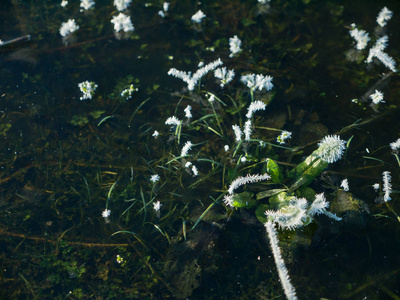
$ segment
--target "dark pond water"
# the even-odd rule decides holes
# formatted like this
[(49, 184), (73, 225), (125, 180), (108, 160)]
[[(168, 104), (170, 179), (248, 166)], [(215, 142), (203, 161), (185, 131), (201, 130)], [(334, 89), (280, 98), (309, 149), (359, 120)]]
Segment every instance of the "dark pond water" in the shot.
[[(0, 3), (0, 184), (0, 299), (285, 299), (264, 225), (264, 208), (273, 209), (273, 190), (282, 190), (290, 196), (305, 197), (310, 206), (315, 194), (323, 193), (330, 203), (330, 211), (341, 217), (339, 222), (320, 214), (291, 230), (278, 228), (279, 245), (298, 299), (400, 299), (400, 247), (399, 156), (394, 144), (400, 137), (400, 78), (375, 57), (369, 64), (364, 61), (380, 37), (388, 35), (388, 43), (383, 51), (397, 62), (400, 57), (400, 3), (395, 1), (359, 1), (275, 0), (260, 4), (256, 0), (186, 1), (134, 1), (120, 14), (112, 0), (99, 0), (88, 10), (81, 8), (79, 0), (69, 0), (65, 7), (55, 0), (10, 1)], [(316, 177), (300, 187), (295, 186), (296, 179), (306, 179), (306, 173), (293, 178), (290, 171), (318, 148), (318, 144), (326, 135), (338, 135), (347, 143), (342, 159), (319, 170), (314, 166), (307, 170)], [(273, 179), (241, 186), (237, 189), (235, 208), (225, 205), (223, 200), (232, 182), (243, 175), (266, 173), (273, 175)], [(272, 77), (273, 88), (250, 89), (240, 79), (248, 73)], [(357, 50), (355, 41), (349, 34), (352, 23), (369, 34), (370, 40), (364, 49)], [(231, 81), (222, 86), (213, 70), (224, 67), (236, 73)], [(391, 201), (385, 202), (382, 174), (385, 170), (391, 174)], [(250, 136), (237, 141), (232, 125), (238, 125), (243, 132), (250, 119), (252, 128)], [(62, 38), (60, 31), (62, 23), (72, 19), (80, 28)], [(394, 14), (384, 27), (377, 25), (377, 16), (384, 6)], [(135, 30), (115, 32), (112, 20), (126, 16), (121, 26), (129, 26), (130, 19)], [(78, 85), (87, 81), (98, 87), (86, 100)], [(218, 59), (222, 61), (197, 81), (195, 72)], [(251, 101), (266, 103), (266, 108), (246, 117)], [(383, 92), (384, 101), (374, 105), (370, 96), (377, 91)], [(281, 144), (276, 140), (283, 130), (293, 134)], [(190, 18), (200, 10), (206, 15), (198, 23)], [(230, 47), (230, 41), (235, 35), (241, 42), (238, 48)], [(173, 68), (191, 73), (178, 73), (178, 78), (167, 74)], [(177, 125), (166, 125), (167, 118), (178, 118)], [(341, 182), (348, 179), (349, 191), (344, 191)], [(272, 193), (260, 200), (259, 192)]]

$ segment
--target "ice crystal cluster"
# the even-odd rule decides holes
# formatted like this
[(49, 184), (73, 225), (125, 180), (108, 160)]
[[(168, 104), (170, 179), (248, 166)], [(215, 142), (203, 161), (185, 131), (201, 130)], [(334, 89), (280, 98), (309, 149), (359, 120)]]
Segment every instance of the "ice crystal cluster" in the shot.
[(128, 8), (132, 1), (133, 0), (114, 0), (114, 5), (117, 9), (118, 11), (122, 11)]
[(337, 161), (342, 157), (343, 153), (346, 148), (345, 143), (346, 145), (346, 141), (339, 139), (341, 138), (337, 135), (329, 135), (325, 137), (324, 137), (322, 141), (318, 144), (320, 146), (319, 147), (316, 151), (316, 155), (322, 159), (324, 161), (329, 163), (333, 163)]
[(219, 79), (220, 79), (220, 86), (221, 88), (225, 86), (228, 83), (232, 81), (235, 75), (235, 74), (234, 70), (227, 70), (226, 67), (221, 67), (223, 68), (219, 68), (214, 71), (214, 76)]
[(193, 91), (199, 80), (205, 75), (209, 72), (215, 69), (219, 66), (223, 64), (223, 63), (219, 57), (218, 59), (200, 68), (192, 75), (192, 73), (190, 72), (180, 71), (174, 68), (172, 68), (168, 71), (168, 75), (170, 75), (180, 79), (187, 83), (189, 91)]
[(236, 34), (234, 37), (230, 38), (229, 39), (230, 53), (231, 51), (230, 57), (234, 57), (235, 56), (242, 51), (241, 49), (241, 45), (242, 43), (240, 39), (239, 39)]
[(391, 182), (391, 176), (389, 171), (384, 171), (382, 175), (383, 177), (383, 185), (384, 197), (384, 201), (386, 202), (391, 200), (390, 194), (392, 189)]
[(81, 0), (80, 4), (81, 10), (80, 10), (81, 12), (85, 10), (89, 10), (91, 8), (95, 5), (95, 2), (92, 0)]
[(285, 294), (288, 300), (297, 300), (297, 298), (294, 286), (291, 284), (289, 274), (284, 261), (282, 257), (281, 250), (279, 246), (279, 241), (277, 236), (278, 234), (275, 225), (272, 221), (269, 221), (264, 224), (270, 241), (270, 245), (273, 255), (276, 267), (277, 267), (279, 277)]
[(204, 18), (207, 16), (200, 10), (196, 12), (191, 18), (191, 20), (195, 23), (201, 23), (203, 18)]
[(62, 37), (65, 37), (69, 35), (79, 29), (79, 27), (76, 23), (74, 19), (70, 19), (66, 22), (63, 22), (59, 30)]
[(257, 90), (257, 88), (260, 92), (261, 90), (265, 89), (268, 91), (272, 89), (273, 87), (272, 81), (272, 77), (268, 75), (265, 76), (260, 74), (246, 74), (241, 77), (241, 81), (249, 88), (252, 90)]
[(383, 101), (383, 93), (377, 90), (374, 90), (376, 91), (372, 94), (370, 96), (371, 99), (374, 104), (378, 104), (382, 102), (382, 103), (386, 101)]
[(398, 139), (394, 142), (390, 143), (390, 146), (393, 151), (396, 151), (400, 149), (400, 138)]
[[(395, 60), (386, 53), (384, 51), (387, 46), (388, 42), (388, 36), (386, 35), (377, 39), (377, 40), (374, 46), (370, 48), (366, 63), (371, 63), (374, 57), (380, 61), (388, 68), (393, 72), (397, 72)], [(371, 39), (368, 33), (364, 30), (359, 30), (354, 23), (350, 25), (352, 29), (349, 32), (350, 36), (353, 37), (356, 43), (356, 49), (363, 50)], [(377, 18), (377, 23), (382, 27), (386, 26), (388, 19), (389, 21), (394, 14), (385, 6), (380, 12)]]
[(271, 210), (266, 211), (265, 213), (268, 218), (274, 222), (277, 223), (280, 228), (292, 230), (299, 227), (307, 225), (312, 222), (314, 215), (324, 214), (333, 219), (339, 221), (342, 219), (333, 214), (327, 211), (329, 204), (326, 199), (323, 193), (315, 195), (314, 201), (308, 208), (308, 203), (305, 198), (301, 198), (293, 197), (293, 199), (289, 201), (289, 203), (277, 211)]
[(80, 83), (79, 82), (78, 86), (83, 94), (80, 98), (80, 100), (92, 99), (93, 96), (96, 89), (97, 89), (98, 85), (93, 82), (85, 81)]
[(378, 15), (377, 20), (376, 20), (378, 24), (382, 27), (386, 26), (387, 22), (387, 21), (391, 19), (393, 15), (393, 13), (394, 12), (390, 11), (386, 6), (382, 8), (382, 9)]
[(356, 42), (356, 49), (361, 50), (365, 48), (370, 40), (369, 34), (364, 30), (361, 30), (357, 29), (355, 24), (354, 23), (350, 25), (352, 28), (353, 29), (349, 31), (350, 36), (353, 37)]
[(111, 21), (114, 25), (114, 28), (115, 32), (121, 32), (119, 31), (127, 32), (134, 31), (134, 27), (131, 21), (130, 16), (121, 13), (118, 15), (113, 17)]

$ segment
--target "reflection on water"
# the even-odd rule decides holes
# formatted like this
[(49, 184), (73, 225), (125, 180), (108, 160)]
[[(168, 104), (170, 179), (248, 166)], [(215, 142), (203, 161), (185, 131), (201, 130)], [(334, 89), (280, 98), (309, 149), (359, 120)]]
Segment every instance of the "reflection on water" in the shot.
[[(0, 136), (3, 144), (0, 159), (0, 212), (1, 297), (9, 299), (30, 298), (53, 298), (223, 299), (228, 298), (267, 299), (284, 296), (263, 224), (265, 208), (271, 209), (275, 196), (284, 191), (312, 202), (315, 194), (324, 193), (331, 205), (329, 209), (344, 220), (337, 222), (323, 216), (315, 217), (311, 224), (294, 230), (279, 229), (279, 245), (299, 299), (398, 298), (399, 207), (397, 197), (400, 164), (397, 150), (389, 145), (399, 139), (398, 110), (398, 76), (376, 58), (365, 64), (370, 49), (381, 36), (389, 35), (384, 51), (397, 62), (399, 45), (398, 33), (400, 5), (373, 1), (207, 1), (195, 4), (179, 1), (126, 2), (127, 7), (116, 7), (111, 0), (97, 0), (91, 8), (73, 1), (32, 1), (28, 3), (13, 0), (0, 4)], [(342, 159), (317, 172), (315, 165), (297, 177), (289, 173), (315, 150), (325, 136), (336, 134), (347, 142)], [(266, 173), (273, 179), (240, 186), (235, 192), (234, 209), (224, 204), (230, 183), (241, 176)], [(369, 34), (370, 40), (365, 49), (356, 50), (356, 43), (349, 33), (352, 23)], [(385, 170), (391, 173), (391, 202), (383, 202), (382, 174)], [(394, 15), (383, 28), (375, 22), (379, 12), (386, 5)], [(60, 34), (61, 24), (71, 19), (78, 25), (65, 40)], [(383, 93), (384, 102), (374, 103), (370, 97), (377, 90)], [(248, 108), (252, 100), (265, 104), (250, 115)], [(348, 178), (349, 191), (345, 192), (339, 183)], [(284, 130), (291, 138), (276, 140)], [(306, 184), (293, 181), (313, 177)], [(90, 92), (91, 83), (99, 87)]]

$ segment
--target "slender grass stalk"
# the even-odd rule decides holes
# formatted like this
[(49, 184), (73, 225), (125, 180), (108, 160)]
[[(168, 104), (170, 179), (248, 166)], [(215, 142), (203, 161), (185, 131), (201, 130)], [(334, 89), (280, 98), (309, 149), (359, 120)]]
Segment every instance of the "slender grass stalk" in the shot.
[(265, 224), (266, 229), (270, 242), (270, 244), (273, 255), (278, 272), (281, 283), (285, 294), (288, 300), (296, 300), (298, 299), (294, 288), (290, 281), (289, 275), (284, 261), (281, 254), (281, 251), (278, 244), (277, 231), (274, 223), (269, 219)]

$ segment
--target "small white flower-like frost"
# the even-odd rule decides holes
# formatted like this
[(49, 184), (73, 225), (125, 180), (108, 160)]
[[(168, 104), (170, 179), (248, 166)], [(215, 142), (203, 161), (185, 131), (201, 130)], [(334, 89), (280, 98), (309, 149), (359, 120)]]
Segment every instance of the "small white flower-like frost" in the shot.
[(327, 135), (329, 136), (325, 136), (319, 144), (318, 143), (319, 147), (316, 151), (317, 156), (321, 158), (324, 162), (332, 163), (337, 161), (342, 157), (343, 153), (346, 148), (345, 143), (346, 145), (346, 141), (339, 139), (341, 138), (337, 135)]
[(226, 67), (221, 67), (223, 68), (219, 68), (214, 71), (214, 75), (215, 77), (220, 79), (220, 87), (223, 87), (228, 83), (234, 79), (235, 74), (234, 70), (227, 70)]
[(378, 24), (382, 27), (386, 26), (387, 22), (387, 21), (391, 19), (393, 15), (393, 13), (394, 12), (390, 11), (386, 6), (382, 8), (382, 9), (378, 15), (377, 20), (376, 20)]
[(118, 15), (113, 17), (111, 21), (114, 25), (114, 30), (117, 32), (123, 31), (125, 32), (134, 31), (134, 27), (131, 21), (130, 16), (121, 13)]
[(230, 38), (229, 37), (229, 41), (230, 51), (232, 53), (228, 56), (233, 57), (242, 51), (241, 47), (240, 49), (242, 43), (240, 39), (239, 39), (236, 34), (234, 37)]
[(233, 208), (234, 207), (233, 204), (234, 201), (233, 198), (234, 195), (225, 195), (223, 201), (226, 206), (229, 206)]
[(154, 174), (156, 175), (152, 175), (150, 178), (150, 181), (153, 183), (155, 183), (159, 181), (160, 177), (158, 174)]
[(81, 1), (80, 5), (81, 9), (80, 11), (82, 12), (83, 10), (87, 10), (91, 8), (95, 5), (95, 2), (92, 0), (81, 0)]
[(253, 102), (249, 105), (247, 114), (246, 115), (247, 118), (250, 119), (256, 111), (261, 110), (265, 110), (266, 108), (266, 104), (263, 102), (259, 100)]
[(389, 171), (385, 171), (382, 173), (383, 179), (383, 186), (382, 190), (384, 191), (384, 201), (386, 202), (391, 200), (390, 194), (392, 189), (391, 182), (391, 176)]
[(139, 90), (138, 88), (135, 88), (133, 84), (131, 84), (128, 89), (124, 89), (121, 93), (121, 97), (122, 97), (126, 100), (130, 99), (132, 97), (133, 93)]
[(349, 31), (350, 36), (353, 37), (356, 42), (356, 49), (361, 50), (365, 48), (370, 40), (369, 35), (365, 30), (359, 30), (357, 29), (355, 24), (354, 23), (350, 25), (352, 28), (353, 29)]
[(257, 182), (262, 180), (266, 180), (270, 179), (270, 174), (269, 176), (266, 172), (265, 174), (259, 175), (260, 174), (251, 175), (249, 174), (245, 177), (239, 177), (237, 178), (233, 181), (232, 182), (228, 189), (228, 193), (231, 195), (233, 194), (234, 190), (243, 185), (245, 185), (249, 183), (252, 183)]
[(65, 37), (70, 34), (74, 32), (79, 29), (79, 27), (76, 23), (74, 19), (70, 19), (66, 22), (64, 22), (62, 23), (59, 31), (60, 31), (60, 35), (63, 37)]
[(370, 96), (371, 99), (374, 104), (378, 104), (378, 103), (382, 102), (382, 103), (386, 101), (383, 101), (383, 93), (377, 90), (374, 90), (376, 91), (372, 94)]
[(288, 131), (284, 131), (286, 130), (282, 131), (280, 135), (277, 138), (277, 142), (280, 144), (284, 144), (286, 140), (287, 139), (291, 138), (292, 133)]
[(93, 82), (85, 81), (80, 83), (79, 82), (78, 86), (83, 94), (80, 98), (80, 100), (92, 99), (93, 96), (96, 89), (97, 89), (98, 85)]
[(114, 5), (117, 9), (118, 11), (122, 11), (128, 8), (132, 1), (133, 0), (114, 0)]
[(198, 170), (196, 166), (194, 165), (192, 165), (192, 171), (194, 176), (198, 176), (199, 174), (198, 175)]
[(397, 140), (397, 141), (390, 143), (390, 146), (393, 151), (399, 150), (400, 148), (400, 138), (398, 139)]
[(329, 202), (327, 202), (325, 197), (324, 194), (325, 193), (315, 194), (315, 199), (311, 205), (307, 212), (310, 216), (318, 215), (324, 213), (325, 213), (326, 209), (329, 208)]
[(223, 64), (223, 63), (219, 57), (218, 59), (204, 66), (199, 69), (192, 75), (192, 73), (190, 72), (180, 71), (174, 68), (172, 68), (168, 71), (168, 75), (169, 75), (173, 76), (182, 80), (188, 84), (188, 90), (190, 91), (194, 90), (195, 87), (200, 79), (209, 72), (215, 69), (219, 66)]
[(181, 155), (179, 156), (184, 156), (188, 155), (188, 152), (191, 148), (193, 144), (189, 141), (187, 141), (183, 147), (181, 151)]
[(252, 131), (252, 123), (250, 119), (246, 121), (244, 127), (245, 140), (248, 141), (250, 140)]
[(201, 23), (203, 18), (204, 18), (207, 16), (200, 10), (196, 12), (191, 18), (191, 20), (195, 23)]
[(153, 137), (157, 138), (159, 135), (159, 133), (156, 129), (152, 135)]
[(315, 199), (308, 210), (307, 213), (311, 217), (315, 215), (324, 214), (329, 217), (337, 221), (341, 221), (343, 219), (328, 211), (326, 210), (329, 206), (329, 202), (327, 202), (323, 192), (320, 194), (315, 195)]
[(371, 186), (373, 187), (375, 191), (378, 191), (380, 188), (380, 184), (378, 183), (376, 183)]
[(60, 5), (63, 7), (67, 6), (68, 4), (68, 0), (62, 0)]
[(161, 201), (157, 201), (153, 203), (153, 209), (157, 212), (159, 211), (162, 205), (160, 202)]
[(241, 157), (240, 161), (242, 162), (240, 163), (244, 163), (248, 160), (247, 159), (244, 155), (243, 157)]
[(185, 115), (185, 117), (188, 118), (192, 118), (191, 109), (193, 108), (189, 105), (184, 109)]
[(272, 89), (273, 88), (272, 79), (274, 78), (268, 75), (265, 76), (260, 74), (248, 74), (241, 77), (241, 81), (249, 88), (252, 90), (257, 90), (257, 88), (260, 92), (261, 90), (265, 89), (268, 91)]
[(342, 187), (344, 191), (349, 191), (349, 185), (347, 177), (346, 179), (342, 180), (340, 187)]
[(229, 149), (229, 145), (225, 145), (224, 148), (224, 149), (226, 153)]
[(239, 126), (237, 125), (232, 125), (232, 128), (234, 132), (236, 141), (239, 141), (237, 142), (241, 141), (242, 137), (242, 133), (243, 134)]
[(102, 212), (102, 217), (104, 218), (108, 218), (110, 216), (111, 212), (111, 211), (112, 210), (106, 209)]
[(192, 164), (192, 162), (186, 162), (185, 165), (186, 168), (189, 168)]
[(165, 124), (168, 125), (179, 126), (181, 123), (181, 121), (177, 118), (175, 116), (171, 116), (173, 117), (169, 117), (166, 121)]

